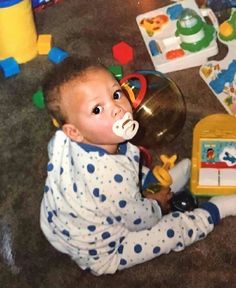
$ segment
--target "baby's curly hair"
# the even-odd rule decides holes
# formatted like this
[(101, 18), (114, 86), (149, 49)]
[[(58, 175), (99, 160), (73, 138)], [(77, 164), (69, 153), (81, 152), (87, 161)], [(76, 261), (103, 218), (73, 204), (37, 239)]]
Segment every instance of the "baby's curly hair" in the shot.
[(55, 119), (60, 128), (66, 123), (66, 116), (62, 112), (60, 103), (61, 101), (61, 87), (65, 84), (71, 81), (80, 76), (84, 77), (89, 70), (106, 69), (104, 65), (100, 63), (96, 63), (92, 62), (88, 59), (81, 59), (71, 56), (70, 56), (58, 65), (54, 66), (52, 70), (47, 73), (43, 82), (42, 88), (44, 96), (45, 105), (51, 117)]

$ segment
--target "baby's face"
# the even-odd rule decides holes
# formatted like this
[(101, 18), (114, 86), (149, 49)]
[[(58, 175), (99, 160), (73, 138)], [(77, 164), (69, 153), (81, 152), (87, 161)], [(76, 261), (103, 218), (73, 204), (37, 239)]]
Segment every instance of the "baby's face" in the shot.
[(132, 112), (132, 108), (130, 103), (126, 96), (121, 89), (120, 85), (112, 76), (109, 72), (100, 68), (99, 70), (89, 70), (85, 76), (79, 77), (62, 87), (61, 91), (62, 95), (62, 110), (67, 116), (67, 123), (72, 124), (77, 128), (83, 137), (81, 142), (100, 146), (106, 148), (107, 145), (115, 145), (123, 141), (122, 137), (116, 136), (112, 130), (113, 123), (122, 118), (126, 112)]

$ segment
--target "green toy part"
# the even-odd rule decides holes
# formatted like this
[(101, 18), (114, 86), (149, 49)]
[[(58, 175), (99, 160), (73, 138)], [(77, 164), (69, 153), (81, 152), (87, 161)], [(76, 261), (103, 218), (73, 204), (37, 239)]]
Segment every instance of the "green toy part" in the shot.
[(32, 99), (33, 103), (36, 107), (40, 109), (44, 109), (45, 107), (44, 99), (44, 95), (42, 90), (39, 90), (33, 94)]

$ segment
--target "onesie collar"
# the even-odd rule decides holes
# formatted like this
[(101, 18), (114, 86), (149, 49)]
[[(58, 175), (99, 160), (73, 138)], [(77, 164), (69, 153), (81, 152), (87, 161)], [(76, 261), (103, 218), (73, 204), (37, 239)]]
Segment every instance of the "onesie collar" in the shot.
[[(105, 154), (111, 154), (104, 149), (100, 147), (93, 145), (84, 143), (80, 143), (76, 142), (78, 146), (79, 146), (84, 150), (89, 153), (90, 152), (98, 152), (100, 156), (104, 155)], [(118, 145), (117, 154), (125, 155), (127, 150), (127, 142), (125, 142)]]

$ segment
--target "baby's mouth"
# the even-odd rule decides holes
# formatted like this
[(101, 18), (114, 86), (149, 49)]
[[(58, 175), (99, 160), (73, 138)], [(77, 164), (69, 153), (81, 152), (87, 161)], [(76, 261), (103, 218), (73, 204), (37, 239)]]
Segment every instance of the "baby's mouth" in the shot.
[(120, 137), (124, 138), (125, 140), (129, 140), (133, 138), (137, 132), (139, 127), (139, 123), (137, 121), (133, 120), (132, 114), (130, 112), (126, 112), (122, 119), (117, 120), (113, 125), (112, 129), (115, 134)]

